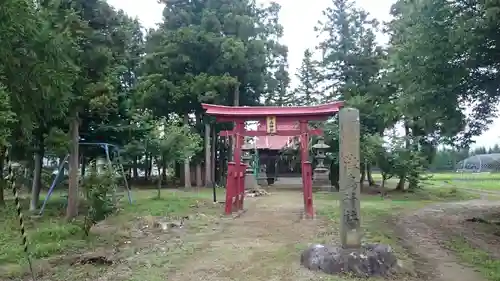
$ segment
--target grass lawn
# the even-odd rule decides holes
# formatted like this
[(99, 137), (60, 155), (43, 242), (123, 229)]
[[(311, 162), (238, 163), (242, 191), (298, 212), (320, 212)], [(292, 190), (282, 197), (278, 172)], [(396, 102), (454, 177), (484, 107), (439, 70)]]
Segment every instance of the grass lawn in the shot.
[[(372, 242), (376, 242), (392, 244), (397, 244), (392, 235), (390, 230), (383, 224), (394, 215), (396, 215), (400, 212), (424, 207), (429, 204), (439, 202), (459, 201), (479, 198), (477, 195), (454, 189), (440, 188), (431, 188), (433, 189), (420, 190), (410, 193), (390, 193), (390, 198), (383, 199), (379, 196), (367, 195), (362, 195), (360, 203), (361, 205), (361, 215), (363, 227), (367, 238)], [(318, 206), (318, 214), (328, 218), (333, 226), (337, 227), (340, 215), (340, 208), (337, 194), (316, 194), (316, 203)]]
[[(451, 187), (492, 191), (500, 191), (500, 173), (434, 173), (432, 174), (428, 174), (429, 178), (424, 181), (424, 184), (430, 187), (436, 186), (445, 188), (447, 187)], [(374, 173), (373, 178), (378, 182), (382, 180), (382, 176), (378, 173)], [(388, 182), (393, 183), (398, 181), (395, 179), (389, 179)]]
[(494, 259), (486, 252), (480, 249), (471, 246), (464, 238), (458, 236), (454, 237), (447, 242), (447, 246), (455, 252), (460, 259), (478, 269), (484, 277), (491, 281), (500, 281), (500, 260)]
[[(429, 173), (426, 175), (431, 176), (430, 180), (442, 181), (463, 180), (500, 180), (500, 173), (492, 173), (488, 172), (480, 173), (465, 173), (457, 172), (455, 173), (451, 172), (446, 173)], [(380, 173), (374, 172), (373, 175), (374, 179), (379, 180), (383, 179)]]
[(500, 180), (500, 173), (492, 173), (488, 172), (480, 173), (473, 173), (459, 172), (453, 173), (449, 172), (451, 173), (432, 173), (431, 176), (432, 176), (431, 180), (439, 180), (443, 181), (448, 180)]
[(500, 180), (478, 180), (474, 181), (455, 181), (449, 182), (449, 184), (458, 188), (467, 188), (480, 190), (493, 191), (500, 191)]
[[(66, 199), (62, 197), (63, 193), (54, 193), (48, 203), (43, 216), (31, 215), (28, 210), (29, 204), (29, 199), (22, 200), (25, 225), (28, 236), (30, 255), (34, 260), (51, 257), (107, 245), (123, 239), (127, 239), (126, 234), (120, 232), (103, 235), (90, 234), (89, 237), (85, 237), (82, 230), (83, 221), (85, 210), (81, 210), (81, 216), (71, 222), (67, 222), (64, 218)], [(202, 189), (198, 192), (188, 192), (173, 190), (164, 190), (160, 199), (156, 198), (156, 190), (142, 190), (133, 192), (134, 203), (130, 205), (126, 199), (122, 199), (122, 210), (116, 215), (110, 218), (113, 223), (123, 224), (141, 216), (166, 216), (170, 217), (181, 216), (189, 214), (192, 206), (197, 204), (201, 201), (209, 203), (212, 196), (212, 189)], [(0, 224), (3, 228), (0, 234), (0, 279), (18, 274), (21, 268), (26, 268), (27, 263), (26, 256), (23, 250), (19, 228), (19, 221), (13, 200), (7, 200), (6, 207), (0, 210)], [(218, 206), (208, 204), (209, 208), (213, 207), (213, 212), (219, 212)], [(218, 199), (223, 198), (223, 190), (218, 189)], [(45, 196), (41, 196), (42, 201)]]

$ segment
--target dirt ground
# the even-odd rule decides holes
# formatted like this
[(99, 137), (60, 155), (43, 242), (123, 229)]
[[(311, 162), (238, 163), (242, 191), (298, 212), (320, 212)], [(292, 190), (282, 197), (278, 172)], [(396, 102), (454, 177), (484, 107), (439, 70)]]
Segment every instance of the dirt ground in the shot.
[(489, 213), (500, 212), (500, 202), (481, 199), (454, 203), (442, 203), (429, 206), (402, 217), (396, 223), (396, 232), (405, 248), (410, 252), (417, 263), (417, 271), (424, 280), (455, 281), (485, 280), (476, 270), (462, 263), (449, 248), (448, 243), (454, 238), (462, 238), (472, 245), (488, 251), (495, 258), (500, 252), (500, 237), (484, 230), (480, 231), (481, 226), (476, 223), (467, 223), (467, 218), (484, 217)]
[[(330, 230), (322, 219), (302, 220), (302, 198), (299, 192), (282, 191), (263, 197), (249, 198), (245, 201), (247, 212), (237, 218), (211, 218), (199, 213), (187, 223), (189, 227), (172, 232), (143, 234), (130, 231), (131, 240), (107, 249), (106, 255), (116, 262), (110, 266), (80, 265), (77, 270), (69, 264), (65, 265), (58, 264), (59, 269), (56, 273), (48, 275), (42, 280), (65, 280), (132, 281), (155, 281), (159, 280), (192, 281), (204, 280), (219, 281), (304, 281), (308, 280), (345, 281), (353, 279), (326, 275), (309, 271), (300, 267), (299, 259), (300, 251), (309, 244), (323, 240), (338, 243), (335, 233)], [(478, 272), (460, 262), (447, 248), (445, 243), (450, 235), (463, 235), (475, 245), (491, 251), (492, 255), (500, 255), (499, 238), (492, 234), (483, 236), (477, 234), (481, 226), (465, 221), (465, 217), (482, 216), (498, 207), (500, 213), (500, 202), (482, 199), (456, 203), (448, 203), (436, 204), (401, 216), (393, 221), (397, 241), (404, 246), (409, 255), (416, 263), (416, 275), (412, 276), (396, 277), (395, 280), (466, 281), (480, 281), (484, 280)]]
[(234, 280), (248, 281), (271, 280), (295, 281), (308, 280), (322, 280), (323, 277), (300, 268), (297, 248), (307, 241), (313, 241), (320, 229), (320, 220), (302, 220), (302, 198), (298, 192), (283, 192), (278, 196), (274, 195), (263, 197), (246, 199), (248, 211), (238, 218), (224, 222), (223, 229), (211, 238), (204, 251), (200, 251), (188, 262), (182, 265), (169, 279), (182, 281), (209, 280), (225, 281)]
[[(223, 281), (236, 280), (240, 281), (279, 280), (299, 281), (304, 280), (336, 280), (326, 276), (303, 269), (299, 264), (301, 248), (307, 247), (309, 242), (315, 242), (318, 235), (325, 232), (321, 227), (321, 220), (302, 220), (303, 199), (299, 192), (281, 192), (267, 196), (245, 199), (246, 212), (238, 218), (216, 217), (200, 214), (194, 216), (186, 222), (187, 227), (165, 232), (144, 230), (138, 231), (131, 227), (127, 234), (131, 239), (118, 245), (110, 245), (104, 249), (88, 253), (89, 257), (104, 256), (113, 261), (113, 265), (98, 265), (90, 264), (71, 266), (75, 261), (80, 259), (80, 255), (62, 257), (50, 263), (53, 268), (58, 266), (58, 270), (46, 269), (41, 280), (70, 280), (127, 281), (155, 281), (160, 280), (193, 281), (200, 280)], [(113, 232), (124, 231), (103, 225), (94, 230), (100, 232)]]

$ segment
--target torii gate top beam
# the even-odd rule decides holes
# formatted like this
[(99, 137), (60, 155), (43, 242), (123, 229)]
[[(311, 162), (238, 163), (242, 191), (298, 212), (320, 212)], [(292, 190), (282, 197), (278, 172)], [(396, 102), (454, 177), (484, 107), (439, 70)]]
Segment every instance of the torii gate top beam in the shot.
[(340, 101), (314, 106), (292, 106), (288, 107), (268, 106), (228, 106), (208, 104), (203, 103), (202, 106), (208, 115), (215, 116), (218, 121), (227, 122), (238, 120), (250, 121), (251, 120), (262, 120), (269, 116), (276, 116), (277, 118), (282, 120), (295, 118), (295, 120), (299, 119), (303, 119), (311, 121), (316, 120), (324, 120), (338, 112), (345, 102)]

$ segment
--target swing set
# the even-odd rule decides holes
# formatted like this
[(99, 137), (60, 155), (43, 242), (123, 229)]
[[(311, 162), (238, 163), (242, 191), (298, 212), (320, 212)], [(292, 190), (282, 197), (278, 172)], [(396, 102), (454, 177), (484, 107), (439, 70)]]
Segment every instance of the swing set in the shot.
[[(80, 142), (78, 146), (96, 146), (104, 149), (105, 154), (107, 163), (109, 168), (114, 175), (117, 170), (121, 175), (123, 177), (124, 183), (127, 193), (129, 203), (132, 204), (132, 199), (131, 190), (126, 177), (122, 163), (120, 161), (120, 154), (118, 146), (112, 144), (106, 143), (102, 143)], [(51, 196), (55, 188), (62, 178), (64, 174), (64, 168), (69, 158), (69, 154), (67, 154), (64, 159), (60, 164), (57, 171), (57, 174), (52, 183), (50, 187), (47, 195), (44, 200), (43, 204), (38, 215), (42, 215), (47, 203)], [(112, 159), (117, 161), (116, 165), (118, 169), (114, 169)]]

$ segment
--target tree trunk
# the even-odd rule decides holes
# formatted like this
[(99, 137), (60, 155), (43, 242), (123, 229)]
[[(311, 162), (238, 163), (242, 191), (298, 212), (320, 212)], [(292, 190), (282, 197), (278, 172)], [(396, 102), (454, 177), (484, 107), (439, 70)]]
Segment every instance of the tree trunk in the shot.
[(77, 111), (75, 111), (75, 115), (72, 119), (70, 125), (70, 137), (71, 143), (69, 161), (69, 177), (68, 200), (66, 214), (66, 219), (70, 220), (74, 218), (78, 215), (78, 203), (79, 199), (78, 184), (79, 153), (79, 117)]
[(166, 182), (167, 178), (166, 176), (167, 172), (166, 164), (165, 163), (161, 164), (164, 166), (161, 169), (161, 173), (162, 181)]
[(26, 186), (32, 185), (33, 183), (33, 174), (35, 165), (34, 158), (35, 157), (29, 157), (26, 162), (27, 162), (26, 166), (26, 170), (27, 172), (25, 178), (27, 180), (23, 181), (23, 187), (27, 189), (30, 189)]
[(395, 189), (395, 190), (402, 191), (404, 190), (405, 182), (406, 182), (405, 177), (404, 175), (400, 175), (399, 177), (399, 181)]
[[(405, 186), (406, 181), (407, 171), (402, 171), (404, 172), (398, 175), (399, 179), (399, 181), (396, 187), (396, 190), (401, 191), (403, 191)], [(410, 135), (410, 130), (408, 122), (408, 120), (406, 120), (404, 124), (405, 134), (406, 138), (405, 143), (405, 148), (408, 150), (412, 149), (411, 148), (411, 144), (409, 139)]]
[(387, 192), (385, 188), (385, 184), (387, 180), (387, 178), (384, 174), (382, 177), (382, 180), (380, 188), (380, 193), (382, 198), (384, 198), (387, 194)]
[(149, 178), (149, 153), (147, 153), (145, 154), (144, 167), (143, 165), (144, 173), (144, 178), (146, 182)]
[[(186, 188), (190, 188), (191, 186), (191, 179), (190, 164), (190, 160), (188, 156), (185, 160), (184, 158), (184, 187)], [(184, 124), (189, 126), (189, 117), (188, 113), (185, 113), (184, 116)]]
[(158, 175), (162, 177), (162, 181), (165, 185), (167, 181), (167, 169), (168, 167), (166, 162), (166, 157), (162, 156), (161, 159), (161, 163), (158, 164), (161, 166), (161, 174)]
[(375, 180), (373, 179), (372, 170), (372, 166), (371, 164), (367, 164), (366, 167), (367, 181), (368, 179), (369, 186), (375, 186), (376, 184)]
[(42, 173), (44, 153), (44, 140), (39, 138), (38, 148), (34, 155), (34, 165), (35, 163), (34, 169), (32, 186), (31, 193), (31, 197), (29, 211), (35, 211), (38, 207), (40, 194), (42, 186)]
[(149, 154), (147, 163), (147, 167), (148, 175), (147, 173), (148, 178), (151, 178), (153, 167), (153, 155), (151, 154)]
[(227, 165), (229, 161), (226, 161), (230, 158), (225, 158), (230, 156), (229, 146), (229, 137), (222, 138), (221, 136), (219, 143), (219, 159), (218, 163), (219, 167), (218, 174), (218, 180), (220, 185), (225, 186), (226, 184), (226, 179), (225, 174), (226, 176), (228, 166)]
[(160, 168), (160, 164), (158, 160), (156, 160), (158, 173), (157, 186), (157, 198), (160, 198), (161, 196), (161, 192), (162, 184), (163, 172), (162, 174), (163, 169)]
[(4, 191), (7, 184), (7, 183), (5, 180), (3, 170), (4, 172), (4, 164), (5, 158), (6, 148), (2, 147), (1, 151), (0, 152), (0, 207), (4, 207), (5, 205), (5, 193)]
[(211, 163), (210, 168), (211, 168), (210, 172), (211, 176), (211, 182), (213, 185), (216, 181), (217, 160), (216, 156), (217, 138), (217, 134), (214, 127), (212, 131), (212, 136), (211, 155)]
[(183, 164), (180, 163), (176, 161), (173, 165), (174, 173), (174, 177), (176, 182), (176, 184), (178, 180), (182, 186), (184, 182), (183, 173)]
[(137, 181), (139, 177), (138, 168), (138, 157), (135, 157), (133, 164), (133, 168), (132, 171), (134, 180), (136, 180)]
[(190, 188), (192, 187), (191, 180), (190, 162), (189, 158), (186, 158), (184, 161), (183, 169), (184, 173), (184, 187), (186, 188)]
[(198, 163), (195, 168), (196, 178), (196, 186), (199, 187), (203, 187), (202, 171), (202, 167), (201, 164)]
[(330, 175), (331, 185), (336, 189), (334, 190), (339, 191), (340, 186), (339, 185), (339, 164), (335, 163), (335, 161), (332, 161), (330, 165)]
[(365, 180), (366, 178), (366, 167), (364, 163), (360, 163), (360, 188), (363, 189)]
[(58, 167), (61, 166), (62, 162), (64, 162), (65, 158), (65, 156), (59, 156), (58, 165)]
[(211, 134), (210, 129), (210, 125), (207, 121), (207, 123), (205, 123), (205, 171), (205, 186), (211, 186), (212, 178), (212, 171), (211, 167), (212, 163), (211, 150), (211, 140), (210, 138)]
[(82, 160), (81, 163), (81, 170), (80, 172), (81, 178), (84, 178), (86, 171), (87, 164), (87, 160), (83, 154), (82, 153), (81, 160)]

